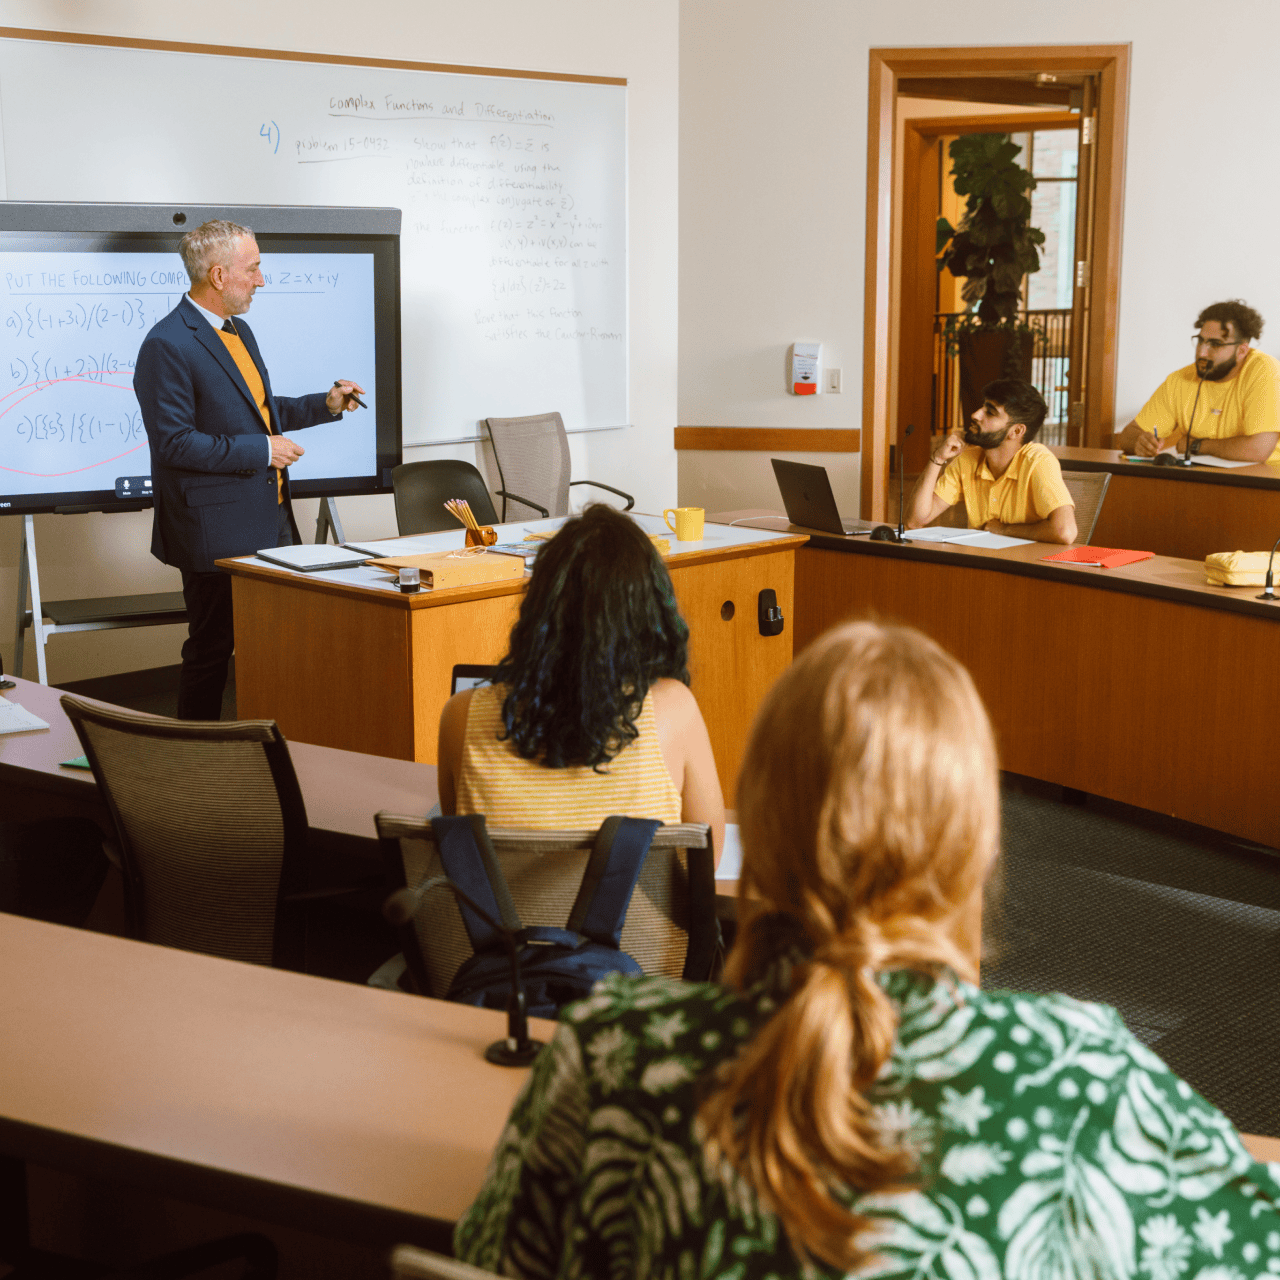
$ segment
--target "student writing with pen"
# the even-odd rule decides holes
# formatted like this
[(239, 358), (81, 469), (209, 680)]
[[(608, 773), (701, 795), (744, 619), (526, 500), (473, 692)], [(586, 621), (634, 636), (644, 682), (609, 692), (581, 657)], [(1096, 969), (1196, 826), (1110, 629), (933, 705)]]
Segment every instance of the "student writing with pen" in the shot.
[(1152, 458), (1165, 451), (1183, 451), (1190, 427), (1190, 453), (1245, 462), (1280, 464), (1280, 361), (1250, 346), (1262, 334), (1263, 320), (1259, 313), (1238, 299), (1207, 306), (1196, 319), (1194, 362), (1170, 373), (1131, 422), (1115, 438), (1115, 444), (1127, 454)]

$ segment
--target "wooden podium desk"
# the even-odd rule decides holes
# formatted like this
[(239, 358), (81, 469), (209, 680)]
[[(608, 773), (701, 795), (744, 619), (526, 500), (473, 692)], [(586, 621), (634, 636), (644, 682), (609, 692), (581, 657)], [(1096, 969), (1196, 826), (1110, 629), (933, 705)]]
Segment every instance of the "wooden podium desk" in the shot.
[(1113, 570), (1042, 563), (1057, 547), (1035, 543), (995, 552), (941, 544), (899, 545), (815, 533), (796, 558), (796, 651), (840, 620), (867, 615), (909, 623), (935, 638), (970, 670), (995, 726), (1002, 768), (1203, 825), (1272, 847), (1280, 846), (1280, 814), (1274, 799), (1275, 742), (1280, 720), (1280, 687), (1275, 679), (1280, 643), (1280, 606), (1257, 602), (1258, 588), (1216, 588), (1205, 584), (1202, 564), (1164, 557)]
[[(412, 760), (435, 763), (439, 715), (449, 695), (452, 667), (461, 663), (493, 664), (505, 653), (527, 579), (401, 596), (387, 574), (364, 568), (328, 573), (296, 573), (250, 557), (217, 562), (233, 576), (238, 716), (275, 719), (289, 739)], [(689, 624), (692, 688), (707, 723), (722, 785), (731, 795), (750, 722), (765, 691), (791, 662), (794, 557), (805, 536), (708, 524), (701, 543), (678, 543), (659, 517), (636, 516), (645, 530), (672, 538), (667, 564), (681, 611)], [(384, 553), (448, 550), (463, 546), (463, 530), (381, 543)], [(773, 588), (787, 623), (779, 636), (762, 637), (757, 626), (757, 596), (762, 588)], [(559, 527), (554, 520), (499, 526), (499, 541), (520, 541), (525, 533)]]
[[(404, 1241), (441, 1247), (452, 1224), (473, 1200), (526, 1070), (488, 1065), (482, 1050), (505, 1034), (506, 1014), (270, 969), (0, 914), (0, 1082), (0, 1149), (5, 1155), (91, 1177), (123, 1180), (151, 1191), (335, 1237), (381, 1244)], [(549, 1041), (555, 1024), (531, 1019), (533, 1037)]]
[(1117, 449), (1052, 448), (1065, 470), (1108, 471), (1112, 477), (1091, 543), (1096, 546), (1147, 550), (1163, 555), (1201, 561), (1211, 552), (1269, 550), (1280, 534), (1280, 466), (1264, 464), (1228, 469), (1197, 465), (1188, 468), (1156, 466), (1147, 462), (1127, 462)]

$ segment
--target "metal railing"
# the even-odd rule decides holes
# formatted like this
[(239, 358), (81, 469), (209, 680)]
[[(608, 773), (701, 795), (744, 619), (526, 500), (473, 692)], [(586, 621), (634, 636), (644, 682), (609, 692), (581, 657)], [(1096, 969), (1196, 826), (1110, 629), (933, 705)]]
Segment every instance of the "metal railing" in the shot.
[[(1069, 412), (1068, 385), (1071, 309), (1057, 310), (1034, 310), (1021, 313), (1019, 318), (1030, 327), (1032, 344), (1029, 379), (1044, 397), (1049, 410), (1039, 438), (1045, 444), (1066, 445)], [(948, 324), (953, 324), (963, 313), (937, 313), (935, 317), (932, 404), (932, 432), (940, 435), (963, 425), (965, 417), (961, 401), (960, 356), (953, 336), (949, 341)]]

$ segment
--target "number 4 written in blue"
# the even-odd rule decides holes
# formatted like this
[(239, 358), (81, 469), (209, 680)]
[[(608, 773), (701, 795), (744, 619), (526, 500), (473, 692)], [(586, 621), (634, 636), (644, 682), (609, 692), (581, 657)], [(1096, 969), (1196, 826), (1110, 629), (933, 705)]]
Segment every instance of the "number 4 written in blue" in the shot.
[(259, 136), (266, 138), (270, 144), (274, 137), (273, 154), (278, 153), (280, 138), (280, 132), (278, 126), (274, 120), (269, 123), (265, 123), (260, 126)]

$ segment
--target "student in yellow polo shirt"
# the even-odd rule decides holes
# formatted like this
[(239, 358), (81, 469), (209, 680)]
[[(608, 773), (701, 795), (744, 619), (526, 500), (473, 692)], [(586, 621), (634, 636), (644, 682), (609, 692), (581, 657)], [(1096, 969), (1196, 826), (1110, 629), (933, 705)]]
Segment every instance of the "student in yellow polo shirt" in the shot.
[(1072, 544), (1077, 534), (1073, 500), (1063, 481), (1058, 460), (1045, 446), (1034, 442), (1048, 410), (1040, 393), (1032, 385), (1018, 379), (1000, 379), (984, 387), (984, 402), (965, 431), (954, 430), (933, 451), (912, 492), (906, 523), (910, 529), (926, 526), (963, 497), (970, 527), (1037, 541)]
[(1118, 435), (1114, 443), (1126, 453), (1150, 458), (1168, 450), (1183, 451), (1189, 426), (1191, 431), (1191, 453), (1238, 461), (1280, 463), (1280, 363), (1273, 356), (1251, 349), (1250, 342), (1261, 337), (1263, 318), (1239, 299), (1209, 305), (1196, 319), (1195, 362), (1176, 370), (1158, 387), (1141, 411)]

